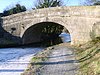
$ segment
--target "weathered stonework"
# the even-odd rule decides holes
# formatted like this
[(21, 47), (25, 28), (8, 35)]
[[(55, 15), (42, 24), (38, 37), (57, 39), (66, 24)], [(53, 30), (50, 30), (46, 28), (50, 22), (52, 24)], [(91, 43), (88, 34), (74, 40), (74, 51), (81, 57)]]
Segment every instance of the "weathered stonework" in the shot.
[[(60, 7), (48, 8), (33, 10), (20, 13), (12, 15), (6, 17), (2, 17), (3, 21), (3, 26), (4, 30), (5, 30), (15, 36), (17, 36), (21, 38), (22, 38), (24, 34), (28, 29), (29, 28), (34, 25), (38, 23), (45, 22), (51, 22), (59, 24), (65, 27), (70, 32), (71, 36), (71, 43), (74, 44), (82, 44), (86, 42), (91, 40), (92, 39), (91, 36), (91, 32), (93, 32), (94, 31), (93, 28), (94, 24), (98, 24), (96, 23), (100, 22), (100, 6), (73, 6), (71, 7)], [(16, 30), (12, 32), (11, 28), (16, 28)], [(95, 30), (96, 34), (99, 35), (100, 31), (96, 31)], [(99, 30), (100, 30), (100, 25), (98, 25)]]

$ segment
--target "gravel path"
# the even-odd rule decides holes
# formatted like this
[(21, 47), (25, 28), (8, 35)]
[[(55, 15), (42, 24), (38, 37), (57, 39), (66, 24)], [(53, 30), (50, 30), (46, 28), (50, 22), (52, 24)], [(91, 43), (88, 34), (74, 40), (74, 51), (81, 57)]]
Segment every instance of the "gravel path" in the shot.
[(63, 45), (59, 46), (58, 46), (53, 49), (55, 50), (52, 50), (52, 52), (50, 56), (49, 57), (48, 56), (49, 60), (43, 63), (45, 64), (42, 68), (41, 67), (35, 75), (75, 75), (77, 72), (77, 61), (75, 60), (75, 56), (73, 52), (73, 49), (69, 48), (65, 46), (61, 46)]

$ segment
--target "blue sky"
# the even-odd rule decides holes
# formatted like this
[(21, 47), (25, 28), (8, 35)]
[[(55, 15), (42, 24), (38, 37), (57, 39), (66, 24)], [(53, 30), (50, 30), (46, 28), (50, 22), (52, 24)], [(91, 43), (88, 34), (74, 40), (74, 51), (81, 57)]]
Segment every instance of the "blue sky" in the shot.
[[(4, 9), (7, 9), (13, 7), (16, 3), (20, 3), (21, 5), (25, 5), (27, 9), (30, 9), (35, 6), (33, 5), (35, 4), (37, 0), (0, 0), (0, 12), (3, 12)], [(64, 4), (64, 5), (69, 6), (75, 6), (80, 5), (80, 1), (84, 1), (82, 0), (69, 0), (67, 4), (67, 0), (63, 0)]]

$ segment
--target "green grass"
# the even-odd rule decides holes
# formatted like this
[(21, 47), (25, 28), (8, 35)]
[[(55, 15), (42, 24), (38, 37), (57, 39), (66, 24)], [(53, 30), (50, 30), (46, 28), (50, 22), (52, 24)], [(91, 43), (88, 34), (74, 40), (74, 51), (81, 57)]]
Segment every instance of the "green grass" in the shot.
[[(24, 73), (21, 75), (34, 75), (35, 73), (36, 72), (42, 67), (45, 65), (41, 65), (41, 63), (47, 61), (48, 59), (48, 57), (50, 53), (53, 48), (54, 47), (49, 47), (40, 52), (32, 58), (29, 66), (28, 69), (26, 69)], [(40, 63), (40, 64), (39, 65), (39, 63)]]
[(79, 68), (79, 72), (78, 75), (100, 75), (100, 39), (98, 38), (94, 39), (94, 40), (87, 43), (77, 48), (76, 52), (78, 61), (80, 62)]

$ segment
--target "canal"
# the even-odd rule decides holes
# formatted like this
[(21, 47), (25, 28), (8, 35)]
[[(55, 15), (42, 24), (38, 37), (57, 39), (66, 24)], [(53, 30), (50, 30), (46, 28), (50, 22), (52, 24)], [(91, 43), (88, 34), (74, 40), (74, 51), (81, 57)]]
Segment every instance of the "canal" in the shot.
[[(34, 55), (39, 52), (43, 50), (45, 48), (35, 47), (21, 47), (23, 48), (19, 47), (21, 48), (1, 48), (0, 51), (0, 75), (21, 75), (21, 73), (23, 73), (26, 68), (27, 70), (27, 67), (29, 63), (29, 62)], [(71, 41), (70, 36), (71, 35), (64, 33), (62, 33), (58, 36), (61, 37), (63, 43), (64, 42), (70, 42)]]
[(0, 75), (20, 75), (22, 72), (23, 74), (23, 71), (27, 68), (27, 64), (28, 66), (30, 59), (31, 61), (32, 56), (39, 52), (40, 51), (44, 49), (42, 48), (2, 48), (4, 49), (0, 49)]

